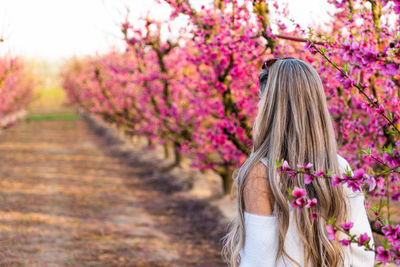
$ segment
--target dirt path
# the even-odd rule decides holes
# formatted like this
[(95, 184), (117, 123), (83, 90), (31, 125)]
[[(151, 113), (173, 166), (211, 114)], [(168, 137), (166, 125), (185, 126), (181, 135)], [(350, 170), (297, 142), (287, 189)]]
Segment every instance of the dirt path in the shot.
[(203, 203), (185, 198), (179, 192), (185, 189), (173, 182), (174, 178), (167, 174), (160, 174), (161, 163), (143, 160), (140, 151), (125, 152), (112, 149), (116, 141), (105, 137), (102, 131), (93, 129), (85, 120), (56, 120), (21, 123), (0, 134), (0, 266), (223, 266), (220, 255), (220, 239), (223, 233), (223, 228), (219, 222), (219, 212)]

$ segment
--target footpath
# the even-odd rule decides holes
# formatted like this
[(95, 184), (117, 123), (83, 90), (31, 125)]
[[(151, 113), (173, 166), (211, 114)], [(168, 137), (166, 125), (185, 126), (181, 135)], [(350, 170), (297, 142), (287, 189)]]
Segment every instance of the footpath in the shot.
[(225, 266), (220, 256), (221, 241), (225, 228), (220, 211), (207, 203), (189, 197), (183, 192), (188, 189), (180, 183), (175, 183), (176, 179), (173, 174), (160, 171), (166, 164), (147, 156), (147, 151), (135, 150), (120, 150), (123, 144), (114, 138), (109, 137), (104, 129), (83, 118), (54, 119), (22, 122), (0, 133), (0, 266)]

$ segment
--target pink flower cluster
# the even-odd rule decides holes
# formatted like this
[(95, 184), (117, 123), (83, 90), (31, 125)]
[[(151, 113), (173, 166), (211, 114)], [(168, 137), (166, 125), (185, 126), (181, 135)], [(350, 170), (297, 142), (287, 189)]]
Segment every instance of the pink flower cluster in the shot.
[[(2, 119), (11, 114), (19, 111), (25, 108), (32, 99), (34, 88), (34, 82), (27, 73), (24, 62), (19, 58), (13, 58), (8, 56), (0, 57), (0, 129), (2, 126)], [(6, 127), (9, 125), (5, 125)]]

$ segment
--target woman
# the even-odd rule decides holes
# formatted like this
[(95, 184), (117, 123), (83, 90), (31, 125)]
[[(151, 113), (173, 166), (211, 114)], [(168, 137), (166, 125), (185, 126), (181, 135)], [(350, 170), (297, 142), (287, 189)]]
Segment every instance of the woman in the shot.
[[(364, 205), (364, 197), (362, 193), (353, 193), (345, 184), (333, 187), (329, 179), (314, 179), (311, 184), (305, 185), (303, 176), (298, 175), (293, 179), (286, 174), (278, 174), (275, 162), (284, 158), (292, 167), (301, 164), (312, 163), (311, 171), (330, 170), (338, 174), (344, 172), (345, 168), (350, 168), (347, 161), (337, 154), (337, 146), (333, 127), (320, 77), (310, 65), (298, 59), (289, 57), (280, 59), (274, 58), (265, 62), (259, 76), (259, 88), (260, 99), (257, 116), (253, 128), (253, 145), (251, 154), (238, 171), (235, 180), (237, 187), (237, 214), (230, 226), (230, 231), (225, 238), (224, 254), (231, 266), (304, 266), (325, 267), (348, 266), (374, 266), (374, 253), (354, 244), (344, 248), (339, 242), (330, 240), (326, 231), (326, 221), (319, 216), (313, 221), (309, 210), (305, 208), (299, 211), (291, 206), (288, 197), (287, 189), (295, 187), (306, 188), (308, 197), (317, 199), (317, 210), (324, 218), (337, 218), (338, 223), (346, 219), (355, 222), (350, 234), (367, 234), (372, 237), (369, 245), (373, 245), (372, 235)], [(346, 236), (338, 234), (339, 239)]]

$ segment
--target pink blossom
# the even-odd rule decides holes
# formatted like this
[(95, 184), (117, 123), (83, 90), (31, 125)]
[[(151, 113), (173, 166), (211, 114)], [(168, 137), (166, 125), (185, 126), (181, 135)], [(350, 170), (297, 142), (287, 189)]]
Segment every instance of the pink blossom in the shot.
[(376, 183), (377, 187), (380, 189), (384, 189), (386, 185), (385, 180), (383, 177), (379, 177)]
[(306, 165), (302, 165), (298, 164), (297, 167), (298, 169), (302, 169), (306, 170), (312, 167), (312, 163), (307, 163)]
[(316, 46), (310, 41), (308, 39), (304, 47), (303, 46), (303, 50), (306, 50), (312, 53), (312, 54), (316, 54), (316, 51), (314, 46)]
[(361, 234), (358, 239), (358, 246), (363, 246), (363, 243), (364, 245), (367, 241), (367, 243), (369, 242), (371, 238), (369, 237), (367, 233), (363, 233), (365, 234)]
[(362, 180), (364, 178), (365, 174), (364, 170), (362, 169), (358, 169), (353, 172), (354, 173), (352, 178), (356, 180)]
[(339, 225), (345, 230), (348, 231), (353, 227), (354, 223), (352, 222), (343, 222)]
[(399, 225), (394, 226), (396, 227), (393, 227), (390, 225), (386, 225), (382, 227), (382, 232), (383, 232), (385, 237), (387, 237), (390, 242), (394, 242), (395, 240), (399, 240), (400, 238), (399, 234), (400, 228), (400, 227)]
[(398, 191), (396, 192), (391, 194), (390, 197), (392, 200), (398, 201), (400, 197), (400, 191)]
[(317, 199), (315, 198), (311, 199), (313, 200), (308, 200), (307, 203), (306, 207), (309, 208), (310, 208), (316, 205), (317, 203)]
[(305, 181), (304, 179), (305, 184), (309, 184), (312, 183), (313, 179), (313, 176), (311, 174), (305, 173), (304, 175), (305, 179)]
[(338, 241), (339, 242), (343, 245), (341, 246), (349, 246), (350, 245), (350, 241), (346, 239), (343, 239)]
[(376, 181), (374, 177), (373, 176), (369, 176), (368, 178), (363, 181), (368, 185), (369, 185), (369, 187), (368, 191), (370, 192), (374, 190), (376, 186)]
[(328, 239), (331, 240), (335, 240), (336, 238), (336, 232), (332, 226), (328, 225), (327, 224), (326, 229), (328, 233)]
[(355, 83), (354, 79), (350, 78), (348, 78), (343, 81), (343, 85), (345, 89), (351, 89), (355, 84)]
[(317, 214), (313, 212), (310, 214), (310, 216), (312, 221), (316, 220), (317, 218)]
[(287, 170), (286, 173), (289, 174), (289, 175), (293, 180), (296, 176), (296, 172), (292, 170)]
[(351, 188), (353, 192), (361, 191), (361, 187), (359, 182), (356, 182), (349, 180), (345, 183), (347, 183), (347, 185)]
[(332, 186), (335, 187), (339, 185), (340, 183), (341, 185), (342, 180), (338, 175), (334, 174), (331, 176), (332, 180)]
[(296, 208), (301, 209), (306, 203), (306, 201), (304, 197), (300, 197), (302, 198), (297, 198), (292, 202), (292, 206)]
[(365, 64), (369, 64), (374, 63), (377, 59), (377, 57), (378, 51), (370, 49), (364, 49), (363, 53), (362, 62)]
[(376, 260), (380, 261), (384, 264), (385, 264), (391, 259), (390, 252), (389, 250), (385, 249), (381, 246), (380, 245), (377, 249), (377, 253)]
[(290, 167), (287, 161), (285, 159), (282, 165), (279, 169), (279, 170), (283, 172), (284, 171), (288, 169), (290, 169)]
[(305, 197), (307, 194), (305, 189), (301, 189), (297, 187), (293, 190), (292, 195), (294, 196), (292, 197), (298, 198)]
[(307, 195), (306, 190), (302, 189), (296, 187), (292, 192), (292, 196), (294, 197), (294, 201), (292, 202), (292, 206), (299, 209), (303, 208), (306, 203), (306, 201), (305, 196)]

